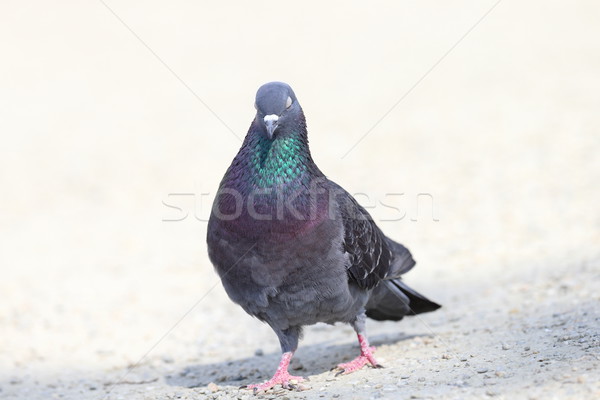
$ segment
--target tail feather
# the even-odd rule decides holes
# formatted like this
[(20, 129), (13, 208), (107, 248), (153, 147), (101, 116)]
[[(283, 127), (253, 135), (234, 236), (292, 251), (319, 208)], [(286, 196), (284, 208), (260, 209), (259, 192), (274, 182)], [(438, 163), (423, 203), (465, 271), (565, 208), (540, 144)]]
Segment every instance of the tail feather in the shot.
[(407, 315), (415, 315), (436, 310), (442, 306), (428, 299), (408, 286), (401, 279), (393, 279), (391, 280), (385, 280), (373, 290), (366, 306), (366, 315), (370, 318), (377, 320), (391, 320), (396, 321), (400, 320)]
[(402, 280), (399, 279), (389, 280), (389, 283), (399, 289), (409, 300), (409, 305), (411, 313), (408, 315), (413, 315), (428, 312), (435, 311), (442, 306), (430, 300), (405, 284)]
[(369, 300), (366, 306), (366, 313), (368, 317), (377, 320), (400, 320), (407, 315), (413, 315), (433, 311), (441, 307), (440, 305), (430, 300), (405, 284), (401, 279), (401, 275), (413, 268), (416, 263), (408, 249), (399, 243), (387, 239), (389, 247), (393, 254), (392, 264), (389, 276), (385, 279), (371, 292)]

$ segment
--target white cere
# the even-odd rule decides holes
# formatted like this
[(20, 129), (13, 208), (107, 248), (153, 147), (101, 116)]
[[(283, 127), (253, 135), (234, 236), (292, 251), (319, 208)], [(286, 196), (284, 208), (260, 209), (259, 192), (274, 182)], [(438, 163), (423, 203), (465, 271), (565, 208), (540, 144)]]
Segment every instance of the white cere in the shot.
[(286, 101), (286, 109), (290, 107), (292, 105), (292, 101), (291, 97), (288, 96), (287, 100)]
[(277, 122), (279, 117), (278, 116), (274, 114), (269, 114), (271, 115), (267, 115), (264, 117), (264, 121), (266, 122), (270, 121)]

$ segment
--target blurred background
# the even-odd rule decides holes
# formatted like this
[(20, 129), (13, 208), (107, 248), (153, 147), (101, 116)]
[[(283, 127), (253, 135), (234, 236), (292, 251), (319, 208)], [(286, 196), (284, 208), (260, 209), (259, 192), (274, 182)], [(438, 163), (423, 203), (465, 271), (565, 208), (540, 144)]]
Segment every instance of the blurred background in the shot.
[[(345, 1), (288, 3), (272, 2), (30, 2), (3, 1), (0, 7), (0, 270), (0, 388), (7, 394), (47, 398), (85, 390), (86, 396), (101, 395), (88, 388), (116, 381), (125, 369), (143, 360), (164, 371), (194, 363), (252, 357), (257, 347), (277, 353), (278, 344), (271, 331), (228, 301), (205, 252), (206, 222), (215, 188), (238, 149), (254, 115), (254, 94), (261, 84), (278, 79), (292, 85), (307, 117), (312, 155), (322, 170), (368, 206), (385, 233), (409, 246), (419, 264), (407, 277), (409, 284), (451, 308), (471, 292), (526, 275), (535, 278), (564, 267), (597, 259), (600, 252), (600, 5), (596, 2), (443, 2), (386, 1), (368, 5)], [(338, 338), (350, 344), (355, 339), (347, 330)], [(397, 219), (381, 200), (400, 208)]]

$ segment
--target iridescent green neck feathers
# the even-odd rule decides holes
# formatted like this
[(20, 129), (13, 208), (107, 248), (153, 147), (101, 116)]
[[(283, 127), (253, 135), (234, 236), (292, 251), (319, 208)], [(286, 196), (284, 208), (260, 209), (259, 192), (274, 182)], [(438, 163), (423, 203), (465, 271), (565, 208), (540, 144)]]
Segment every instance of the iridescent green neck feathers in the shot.
[(250, 145), (250, 166), (251, 174), (250, 178), (254, 186), (261, 188), (267, 188), (290, 183), (297, 180), (307, 169), (307, 164), (311, 162), (307, 147), (303, 140), (297, 135), (290, 135), (272, 140), (261, 136), (255, 142)]

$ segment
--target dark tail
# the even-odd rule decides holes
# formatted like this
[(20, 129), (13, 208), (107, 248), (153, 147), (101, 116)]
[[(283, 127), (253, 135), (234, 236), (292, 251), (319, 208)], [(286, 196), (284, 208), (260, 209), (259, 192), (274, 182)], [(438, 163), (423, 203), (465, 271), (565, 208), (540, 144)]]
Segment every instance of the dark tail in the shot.
[(401, 279), (383, 280), (375, 289), (374, 289), (366, 306), (366, 315), (370, 318), (377, 320), (391, 320), (396, 321), (400, 320), (407, 315), (415, 315), (436, 310), (442, 306), (428, 299), (408, 286)]
[(400, 275), (411, 269), (416, 264), (411, 254), (403, 245), (388, 239), (388, 244), (394, 255), (391, 270), (388, 278), (383, 280), (371, 293), (369, 300), (366, 306), (366, 315), (371, 318), (377, 320), (400, 320), (407, 315), (413, 315), (433, 311), (441, 307), (439, 304), (431, 301), (424, 296), (409, 287), (401, 280)]
[(392, 291), (399, 289), (408, 298), (409, 302), (410, 312), (408, 315), (413, 315), (437, 310), (442, 306), (428, 299), (424, 296), (408, 286), (400, 279), (394, 279), (396, 280), (384, 281), (384, 284)]

